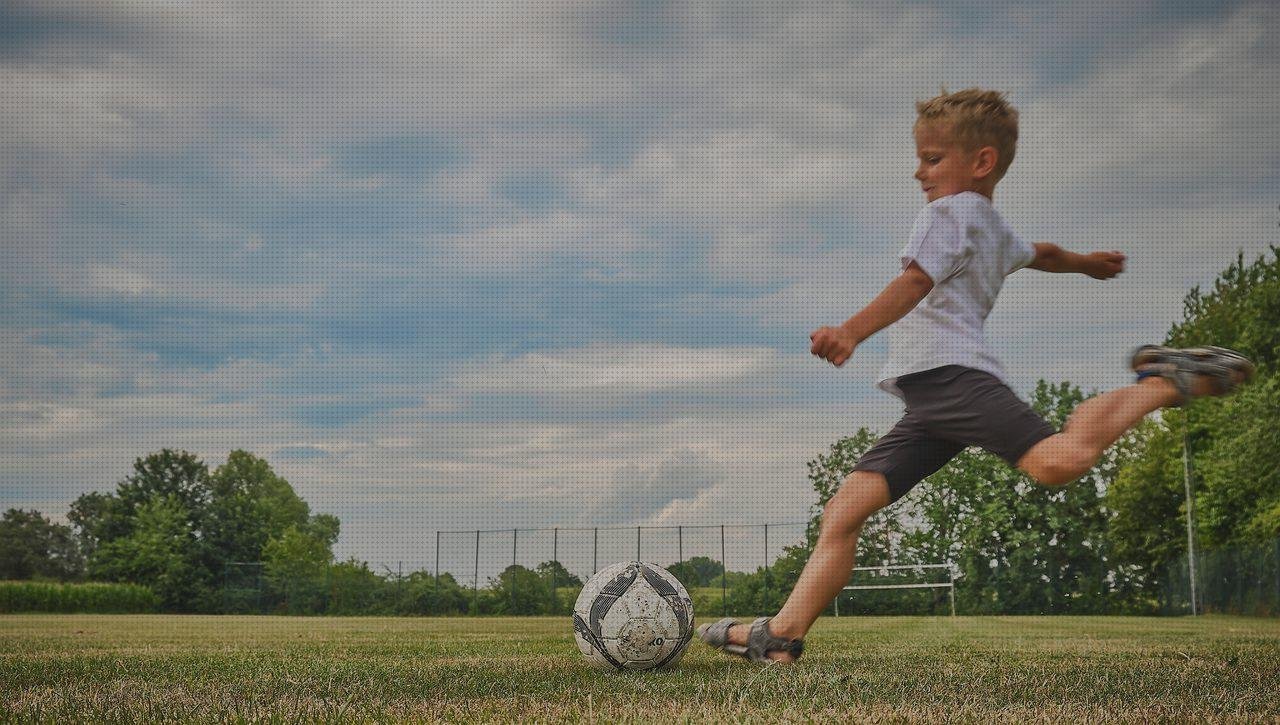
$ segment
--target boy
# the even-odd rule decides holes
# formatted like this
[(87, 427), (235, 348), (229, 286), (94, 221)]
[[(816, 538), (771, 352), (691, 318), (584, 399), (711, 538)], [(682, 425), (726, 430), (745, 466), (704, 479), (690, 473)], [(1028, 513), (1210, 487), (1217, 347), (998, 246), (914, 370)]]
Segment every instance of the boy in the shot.
[(860, 526), (872, 513), (894, 502), (968, 446), (979, 446), (1000, 456), (1045, 486), (1064, 485), (1083, 475), (1123, 433), (1157, 408), (1180, 405), (1193, 396), (1225, 394), (1250, 377), (1254, 366), (1245, 358), (1224, 348), (1173, 349), (1155, 346), (1140, 347), (1130, 362), (1139, 375), (1136, 384), (1082, 402), (1061, 433), (1056, 432), (1002, 382), (1003, 370), (983, 340), (982, 327), (1006, 276), (1023, 267), (1058, 273), (1077, 272), (1103, 281), (1122, 273), (1126, 256), (1118, 252), (1070, 253), (1050, 243), (1028, 244), (1015, 235), (992, 206), (993, 191), (1013, 160), (1017, 135), (1017, 112), (997, 92), (968, 89), (919, 103), (914, 131), (919, 165), (915, 175), (928, 199), (900, 256), (903, 270), (870, 304), (840, 327), (823, 327), (811, 334), (812, 354), (841, 367), (863, 340), (891, 324), (889, 358), (879, 377), (879, 387), (905, 400), (906, 414), (896, 426), (865, 453), (824, 508), (819, 539), (787, 602), (775, 617), (757, 619), (749, 626), (727, 619), (698, 628), (701, 639), (713, 647), (760, 662), (795, 660), (803, 650), (803, 635), (850, 578)]

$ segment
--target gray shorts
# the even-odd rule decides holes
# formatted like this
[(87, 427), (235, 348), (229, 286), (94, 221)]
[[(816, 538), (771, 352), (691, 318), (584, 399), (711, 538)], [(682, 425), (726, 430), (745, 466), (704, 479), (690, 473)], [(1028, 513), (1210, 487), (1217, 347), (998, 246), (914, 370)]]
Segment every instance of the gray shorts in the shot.
[(898, 378), (897, 383), (905, 398), (906, 413), (890, 432), (878, 441), (860, 459), (853, 470), (882, 473), (887, 480), (892, 501), (898, 500), (920, 481), (935, 472), (968, 446), (978, 446), (1015, 465), (1033, 446), (1055, 433), (1054, 429), (997, 378), (989, 373), (957, 365), (949, 365)]

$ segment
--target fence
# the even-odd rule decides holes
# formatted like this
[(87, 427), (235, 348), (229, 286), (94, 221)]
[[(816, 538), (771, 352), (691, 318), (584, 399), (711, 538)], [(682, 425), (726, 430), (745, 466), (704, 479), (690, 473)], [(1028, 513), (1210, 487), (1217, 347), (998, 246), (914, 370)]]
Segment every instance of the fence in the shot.
[(431, 559), (380, 564), (364, 571), (351, 564), (273, 572), (261, 562), (235, 562), (225, 565), (221, 585), (221, 608), (224, 612), (435, 614), (466, 613), (567, 614), (581, 584), (597, 571), (618, 561), (643, 560), (666, 567), (686, 586), (699, 612), (725, 612), (733, 604), (734, 587), (749, 579), (760, 591), (752, 591), (753, 600), (736, 602), (744, 612), (772, 608), (785, 596), (769, 569), (788, 547), (804, 544), (807, 521), (748, 525), (726, 524), (684, 526), (570, 527), (437, 531), (434, 537), (435, 549)]
[[(558, 562), (567, 573), (583, 581), (602, 568), (618, 561), (643, 560), (671, 568), (701, 606), (711, 604), (712, 589), (719, 587), (719, 609), (723, 611), (728, 601), (734, 572), (762, 570), (768, 582), (770, 563), (788, 547), (804, 543), (807, 521), (747, 525), (735, 524), (610, 527), (564, 527), (436, 531), (434, 571), (438, 577), (445, 573), (470, 586), (473, 602), (479, 601), (483, 578), (496, 579), (509, 566), (525, 566), (528, 570), (548, 562)], [(552, 589), (556, 589), (558, 571), (551, 566)]]
[[(700, 614), (771, 614), (781, 605), (805, 557), (784, 557), (786, 547), (804, 543), (806, 523), (781, 524), (650, 527), (611, 527), (442, 531), (436, 534), (437, 547), (429, 560), (405, 561), (375, 567), (351, 563), (270, 567), (258, 562), (231, 563), (225, 566), (221, 595), (222, 612), (426, 615), (459, 614), (567, 614), (583, 581), (614, 562), (638, 559), (663, 565), (685, 584)], [(1171, 562), (1150, 583), (1158, 586), (1116, 591), (1117, 595), (1091, 612), (1192, 614), (1192, 591), (1196, 597), (1196, 612), (1280, 616), (1280, 539), (1262, 546), (1201, 551), (1196, 557), (1196, 588), (1191, 589), (1185, 556)], [(1000, 583), (952, 574), (949, 583), (919, 576), (926, 565), (908, 562), (904, 565), (857, 567), (848, 590), (835, 604), (843, 614), (940, 614), (950, 611), (1000, 613), (987, 606)]]
[[(1197, 552), (1195, 563), (1196, 587), (1191, 588), (1188, 562), (1185, 555), (1170, 563), (1165, 572), (1166, 585), (1161, 609), (1166, 614), (1223, 613), (1269, 616), (1280, 616), (1280, 538), (1268, 545), (1224, 548)], [(1192, 600), (1193, 592), (1195, 597), (1194, 608)]]

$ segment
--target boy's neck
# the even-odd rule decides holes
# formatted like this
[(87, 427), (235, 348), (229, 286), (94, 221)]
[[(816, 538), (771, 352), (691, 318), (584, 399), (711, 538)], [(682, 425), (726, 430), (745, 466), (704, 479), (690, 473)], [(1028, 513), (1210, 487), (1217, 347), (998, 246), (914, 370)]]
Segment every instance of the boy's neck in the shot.
[(968, 190), (979, 194), (985, 197), (992, 202), (994, 201), (994, 195), (995, 183), (990, 184), (983, 184)]

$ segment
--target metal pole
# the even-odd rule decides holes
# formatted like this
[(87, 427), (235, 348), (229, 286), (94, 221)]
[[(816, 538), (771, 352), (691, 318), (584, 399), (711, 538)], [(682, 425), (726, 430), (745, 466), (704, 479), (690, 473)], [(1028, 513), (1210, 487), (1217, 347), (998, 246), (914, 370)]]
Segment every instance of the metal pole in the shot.
[(1188, 564), (1189, 572), (1191, 612), (1193, 616), (1198, 614), (1195, 560), (1194, 519), (1194, 500), (1192, 492), (1191, 471), (1191, 465), (1189, 451), (1188, 420), (1184, 417), (1183, 444), (1184, 484), (1187, 507), (1186, 521), (1188, 542)]
[(764, 523), (764, 567), (765, 577), (766, 593), (768, 592), (769, 578), (768, 542), (768, 535), (769, 525)]
[(722, 615), (727, 614), (727, 567), (725, 561), (725, 546), (724, 525), (720, 524), (721, 544), (722, 584)]
[(558, 613), (557, 579), (558, 553), (558, 527), (553, 529), (553, 552), (551, 569), (552, 573), (552, 579), (551, 588), (553, 613)]
[(683, 552), (683, 543), (682, 526), (678, 526), (678, 561), (682, 562), (684, 561)]
[(516, 598), (516, 587), (517, 579), (515, 570), (517, 554), (517, 547), (518, 529), (513, 529), (513, 555), (511, 577), (511, 613), (515, 614)]
[(473, 609), (477, 609), (478, 595), (478, 566), (480, 542), (480, 530), (476, 530), (475, 557), (475, 563), (473, 573)]
[(435, 558), (435, 570), (433, 594), (433, 614), (439, 614), (438, 610), (439, 600), (439, 587), (440, 569), (439, 565), (440, 547), (440, 533), (438, 529), (436, 533)]
[(641, 534), (641, 527), (637, 526), (636, 529), (636, 561), (640, 561)]
[(515, 566), (517, 562), (517, 547), (518, 529), (513, 529), (513, 553), (512, 566)]
[(1280, 606), (1280, 539), (1277, 539), (1275, 545), (1275, 561), (1276, 565), (1275, 570), (1275, 591), (1276, 597), (1275, 601), (1276, 605)]
[(593, 529), (593, 574), (598, 572), (598, 527)]

